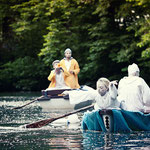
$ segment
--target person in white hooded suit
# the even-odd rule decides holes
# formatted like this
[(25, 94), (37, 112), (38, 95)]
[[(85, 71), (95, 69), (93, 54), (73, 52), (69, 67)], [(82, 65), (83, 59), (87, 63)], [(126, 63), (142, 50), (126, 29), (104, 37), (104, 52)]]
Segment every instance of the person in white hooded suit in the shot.
[(118, 96), (117, 98), (120, 103), (121, 103), (121, 107), (126, 110), (130, 111), (139, 112), (145, 112), (148, 110), (150, 110), (150, 89), (149, 87), (144, 80), (140, 77), (139, 76), (140, 71), (138, 66), (136, 65), (138, 64), (133, 63), (133, 64), (128, 66), (128, 77), (123, 77), (125, 78), (121, 79), (118, 85)]
[(99, 79), (98, 80), (96, 85), (97, 89), (95, 90), (89, 87), (87, 91), (81, 90), (65, 91), (61, 94), (65, 95), (69, 95), (70, 104), (77, 104), (81, 102), (83, 102), (89, 100), (93, 100), (95, 103), (94, 108), (95, 110), (102, 109), (110, 109), (114, 108), (118, 109), (120, 107), (120, 103), (117, 100), (117, 89), (115, 85), (118, 83), (115, 81), (111, 81), (111, 82), (106, 78), (103, 77)]

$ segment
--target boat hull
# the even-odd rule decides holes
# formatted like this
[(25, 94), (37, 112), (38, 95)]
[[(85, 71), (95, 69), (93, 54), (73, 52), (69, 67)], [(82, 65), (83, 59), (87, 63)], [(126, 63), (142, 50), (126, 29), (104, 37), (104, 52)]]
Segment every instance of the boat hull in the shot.
[(83, 130), (91, 130), (107, 132), (122, 132), (141, 131), (150, 131), (150, 114), (145, 114), (141, 112), (134, 112), (118, 109), (114, 109), (110, 110), (104, 109), (106, 110), (99, 110), (85, 113), (83, 117), (82, 124), (82, 126), (81, 124)]
[(43, 111), (58, 111), (59, 109), (59, 111), (63, 110), (61, 111), (68, 110), (66, 111), (70, 110), (74, 110), (82, 108), (92, 104), (93, 102), (94, 101), (90, 100), (76, 104), (70, 104), (70, 103), (69, 99), (66, 99), (61, 96), (53, 98), (44, 97), (38, 100), (38, 102)]
[(42, 98), (38, 99), (38, 102), (40, 106), (41, 106), (43, 111), (56, 111), (73, 110), (78, 109), (91, 105), (93, 102), (93, 100), (89, 100), (75, 104), (70, 104), (69, 97), (69, 95), (64, 96), (64, 95), (61, 94), (65, 91), (69, 91), (74, 89), (57, 89), (53, 88), (49, 90), (43, 90), (41, 91), (42, 95)]

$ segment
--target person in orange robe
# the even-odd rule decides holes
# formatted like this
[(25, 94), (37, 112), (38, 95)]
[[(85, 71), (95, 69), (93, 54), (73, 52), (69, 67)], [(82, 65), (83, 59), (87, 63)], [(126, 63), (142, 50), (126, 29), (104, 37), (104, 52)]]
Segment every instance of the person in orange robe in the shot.
[(64, 78), (65, 82), (67, 85), (68, 86), (73, 89), (81, 88), (80, 87), (80, 86), (78, 82), (78, 74), (80, 71), (79, 65), (77, 61), (72, 57), (70, 56), (72, 56), (72, 52), (71, 49), (67, 48), (64, 53), (65, 56), (60, 62), (61, 67), (69, 73), (69, 76), (65, 76)]
[(68, 76), (69, 76), (69, 74), (66, 70), (62, 69), (61, 65), (60, 67), (60, 61), (58, 60), (56, 60), (52, 63), (54, 70), (51, 71), (49, 77), (48, 75), (48, 80), (51, 81), (51, 82), (48, 88), (71, 88), (67, 86), (64, 80), (65, 77)]

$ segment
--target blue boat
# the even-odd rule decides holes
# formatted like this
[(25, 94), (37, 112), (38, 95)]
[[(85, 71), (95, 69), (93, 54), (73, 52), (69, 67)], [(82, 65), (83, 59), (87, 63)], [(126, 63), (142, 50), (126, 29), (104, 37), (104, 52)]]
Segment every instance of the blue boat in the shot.
[(81, 126), (83, 130), (92, 130), (96, 131), (113, 132), (122, 132), (141, 131), (150, 131), (150, 113), (145, 114), (141, 112), (133, 112), (124, 110), (116, 109), (108, 109), (104, 110), (99, 110), (90, 112), (86, 112), (83, 117), (82, 121)]

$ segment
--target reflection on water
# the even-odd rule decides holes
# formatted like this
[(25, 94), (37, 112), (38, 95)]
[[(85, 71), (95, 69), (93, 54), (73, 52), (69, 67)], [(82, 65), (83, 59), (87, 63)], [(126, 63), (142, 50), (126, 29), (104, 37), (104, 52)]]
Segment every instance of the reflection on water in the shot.
[(67, 132), (69, 131), (63, 132), (55, 131), (55, 132), (54, 136), (49, 139), (49, 144), (50, 148), (62, 148), (60, 149), (65, 148), (69, 148), (74, 149), (72, 148), (81, 149), (82, 147), (82, 137), (80, 133), (79, 135), (79, 131), (77, 134), (77, 131), (71, 131)]
[[(63, 112), (61, 111), (51, 112), (44, 112), (40, 106), (37, 102), (27, 106), (21, 109), (15, 110), (12, 109), (13, 107), (20, 106), (26, 103), (30, 102), (30, 100), (35, 98), (40, 95), (25, 95), (25, 92), (22, 97), (19, 92), (19, 97), (17, 94), (7, 95), (1, 94), (0, 99), (0, 149), (5, 150), (12, 149), (16, 150), (41, 149), (73, 149), (77, 150), (84, 149), (90, 149), (88, 150), (94, 149), (98, 150), (109, 149), (122, 149), (120, 150), (129, 149), (134, 149), (132, 150), (139, 149), (146, 150), (150, 149), (150, 132), (142, 132), (122, 133), (107, 133), (91, 131), (85, 131), (83, 132), (80, 128), (80, 123), (70, 124), (68, 126), (66, 119), (59, 120), (59, 122), (54, 122), (48, 125), (38, 129), (29, 129), (23, 128), (25, 124), (27, 124), (41, 120), (47, 118), (60, 116)], [(83, 113), (78, 113), (80, 121)]]
[(124, 133), (104, 133), (89, 131), (85, 131), (87, 132), (83, 132), (83, 147), (86, 149), (121, 149), (140, 149), (149, 150), (150, 148), (150, 132), (148, 133), (142, 132)]

